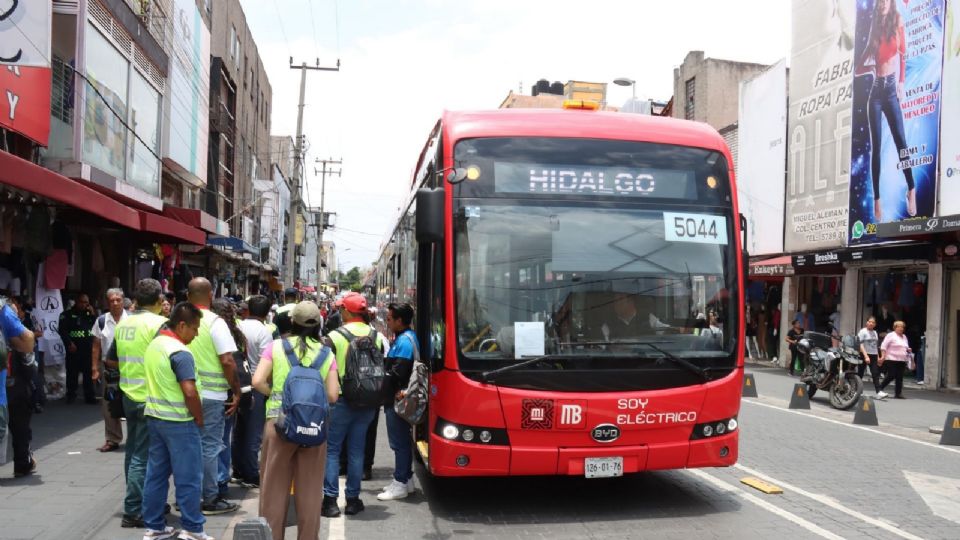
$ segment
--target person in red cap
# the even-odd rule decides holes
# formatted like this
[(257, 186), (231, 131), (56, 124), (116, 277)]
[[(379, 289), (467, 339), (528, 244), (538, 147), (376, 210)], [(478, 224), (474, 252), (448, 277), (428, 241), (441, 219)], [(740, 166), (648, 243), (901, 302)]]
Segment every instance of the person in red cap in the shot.
[[(340, 511), (337, 501), (339, 490), (340, 453), (346, 441), (347, 460), (346, 505), (345, 512), (348, 516), (364, 511), (364, 506), (359, 497), (363, 471), (364, 449), (367, 430), (378, 411), (377, 407), (356, 407), (348, 405), (342, 397), (332, 406), (327, 445), (327, 459), (325, 468), (324, 493), (321, 515), (325, 517), (340, 517)], [(369, 326), (364, 319), (367, 309), (366, 299), (358, 293), (350, 292), (335, 303), (342, 315), (344, 325), (328, 335), (335, 352), (339, 375), (342, 381), (346, 370), (348, 348), (353, 338), (367, 336), (373, 331), (376, 335), (376, 346), (382, 348), (385, 338)]]

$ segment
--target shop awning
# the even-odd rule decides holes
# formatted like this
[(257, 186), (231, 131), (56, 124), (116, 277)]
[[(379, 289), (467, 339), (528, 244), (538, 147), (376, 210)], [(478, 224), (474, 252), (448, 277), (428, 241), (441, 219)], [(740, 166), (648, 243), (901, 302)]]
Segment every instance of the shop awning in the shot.
[(181, 222), (158, 214), (140, 211), (141, 230), (159, 236), (161, 241), (167, 241), (173, 243), (185, 243), (199, 245), (203, 245), (206, 240), (206, 234), (204, 231)]
[(163, 215), (167, 217), (214, 234), (218, 233), (217, 222), (218, 220), (213, 216), (207, 213), (197, 209), (183, 208), (164, 204)]
[(235, 252), (248, 253), (256, 253), (255, 249), (249, 244), (239, 238), (230, 236), (220, 236), (212, 235), (207, 238), (206, 245), (226, 248)]
[(80, 210), (133, 230), (141, 230), (141, 220), (139, 212), (74, 180), (0, 150), (0, 183), (25, 192), (31, 193)]
[(791, 256), (787, 255), (768, 259), (751, 262), (749, 270), (749, 276), (751, 279), (776, 278), (795, 274), (794, 273)]

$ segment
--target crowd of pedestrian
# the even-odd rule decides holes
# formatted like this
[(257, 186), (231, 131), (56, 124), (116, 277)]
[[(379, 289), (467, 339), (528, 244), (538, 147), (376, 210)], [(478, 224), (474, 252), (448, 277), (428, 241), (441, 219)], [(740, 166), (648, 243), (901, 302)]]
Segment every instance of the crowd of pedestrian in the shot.
[[(346, 293), (336, 300), (301, 300), (298, 289), (286, 289), (281, 306), (260, 294), (241, 301), (215, 300), (210, 281), (196, 277), (189, 284), (181, 303), (152, 278), (139, 281), (129, 298), (120, 288), (109, 288), (103, 299), (105, 308), (101, 314), (86, 294), (78, 294), (63, 313), (56, 330), (65, 346), (66, 402), (82, 401), (101, 406), (105, 438), (99, 452), (124, 451), (123, 467), (126, 489), (122, 504), (121, 527), (145, 529), (144, 539), (210, 539), (204, 531), (205, 516), (237, 511), (238, 504), (227, 499), (230, 482), (246, 489), (259, 489), (259, 512), (270, 524), (275, 538), (282, 539), (291, 492), (298, 512), (298, 538), (317, 538), (321, 517), (339, 517), (339, 476), (346, 474), (346, 516), (364, 511), (360, 482), (370, 479), (380, 408), (384, 410), (390, 446), (394, 453), (394, 475), (377, 498), (384, 501), (402, 498), (414, 492), (411, 424), (396, 414), (393, 405), (407, 387), (419, 345), (412, 329), (413, 309), (409, 304), (391, 304), (380, 319), (360, 293)], [(30, 415), (42, 411), (43, 378), (42, 355), (34, 351), (41, 332), (31, 332), (31, 317), (19, 299), (3, 301), (0, 319), (4, 348), (11, 351), (10, 369), (0, 371), (0, 430), (10, 425), (16, 476), (34, 473), (37, 464), (30, 453)], [(319, 423), (325, 440), (319, 445), (297, 444), (283, 434), (286, 384), (294, 366), (317, 369), (325, 389), (327, 416)], [(167, 499), (171, 476), (182, 530), (176, 531), (165, 522), (172, 509)], [(377, 380), (357, 376), (367, 364), (378, 366)]]

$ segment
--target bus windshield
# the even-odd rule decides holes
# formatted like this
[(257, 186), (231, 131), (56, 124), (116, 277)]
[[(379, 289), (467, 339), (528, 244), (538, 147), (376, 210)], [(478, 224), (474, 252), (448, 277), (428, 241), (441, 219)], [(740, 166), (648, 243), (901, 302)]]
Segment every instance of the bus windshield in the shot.
[[(455, 281), (459, 346), (467, 369), (537, 356), (602, 359), (656, 357), (660, 352), (714, 366), (733, 366), (737, 317), (735, 240), (724, 159), (710, 159), (711, 152), (697, 149), (617, 141), (542, 140), (542, 145), (523, 138), (518, 146), (496, 139), (460, 142), (456, 154), (458, 166), (479, 168), (479, 179), (455, 193)], [(610, 192), (572, 188), (590, 182)], [(567, 191), (549, 191), (552, 175)], [(636, 194), (637, 187), (660, 192), (646, 196)], [(545, 188), (529, 177), (547, 177)], [(618, 194), (616, 190), (631, 189), (631, 194)], [(621, 361), (609, 365), (624, 368)]]

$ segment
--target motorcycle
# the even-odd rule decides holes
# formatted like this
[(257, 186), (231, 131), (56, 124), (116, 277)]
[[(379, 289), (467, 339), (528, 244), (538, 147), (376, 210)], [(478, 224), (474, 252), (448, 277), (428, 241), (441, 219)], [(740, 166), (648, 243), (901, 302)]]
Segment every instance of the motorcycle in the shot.
[(832, 339), (830, 335), (816, 332), (805, 332), (797, 344), (798, 352), (805, 357), (805, 368), (800, 378), (801, 382), (807, 384), (809, 398), (819, 390), (829, 391), (831, 406), (837, 409), (846, 410), (854, 406), (858, 401), (863, 392), (863, 382), (855, 370), (864, 361), (857, 345), (857, 338), (851, 335), (843, 336), (838, 347), (832, 347)]

